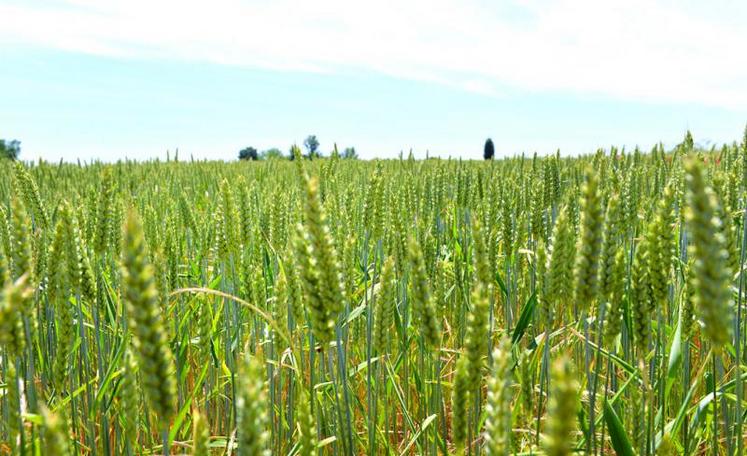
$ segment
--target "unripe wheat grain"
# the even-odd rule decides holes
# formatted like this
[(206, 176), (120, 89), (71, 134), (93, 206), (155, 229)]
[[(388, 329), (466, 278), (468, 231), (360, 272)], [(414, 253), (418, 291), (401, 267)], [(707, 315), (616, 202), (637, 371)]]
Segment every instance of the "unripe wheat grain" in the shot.
[(158, 301), (159, 299), (155, 284), (153, 268), (148, 261), (141, 223), (135, 212), (131, 210), (127, 218), (124, 231), (124, 246), (122, 254), (123, 298), (126, 304), (138, 363), (140, 369), (143, 389), (152, 409), (164, 426), (168, 423), (174, 412), (174, 400), (176, 388), (173, 372), (172, 355), (168, 345), (167, 334), (163, 326), (163, 319)]
[(721, 221), (717, 217), (718, 210), (717, 202), (712, 190), (706, 185), (701, 164), (692, 158), (686, 164), (687, 203), (686, 216), (687, 227), (691, 237), (689, 252), (693, 260), (692, 267), (692, 279), (694, 307), (703, 324), (703, 333), (718, 350), (731, 339), (731, 292), (729, 288), (730, 277), (726, 266), (728, 257), (725, 247), (725, 240), (720, 228)]
[(569, 360), (563, 357), (556, 360), (552, 365), (551, 378), (551, 388), (548, 406), (548, 416), (547, 431), (543, 440), (543, 446), (548, 456), (567, 456), (571, 454), (571, 434), (574, 430), (575, 416), (579, 406), (578, 401), (578, 386), (573, 376), (572, 366)]

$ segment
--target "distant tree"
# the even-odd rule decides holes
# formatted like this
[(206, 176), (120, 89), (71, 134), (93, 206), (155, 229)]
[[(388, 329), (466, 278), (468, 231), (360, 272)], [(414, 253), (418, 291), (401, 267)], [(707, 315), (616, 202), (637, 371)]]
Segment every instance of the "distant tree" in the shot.
[(0, 139), (0, 158), (4, 158), (12, 160), (17, 160), (20, 154), (20, 141), (16, 140), (8, 140)]
[(485, 143), (484, 148), (484, 159), (487, 160), (492, 160), (494, 157), (495, 150), (494, 149), (494, 145), (492, 141), (492, 139), (488, 138)]
[(276, 159), (283, 158), (283, 154), (281, 150), (277, 148), (271, 148), (266, 150), (261, 153), (261, 158), (264, 159)]
[(239, 159), (242, 160), (251, 160), (255, 161), (259, 159), (257, 150), (253, 147), (246, 147), (239, 152)]
[(309, 135), (304, 141), (304, 145), (307, 150), (307, 155), (309, 159), (311, 159), (319, 157), (318, 148), (319, 150), (319, 142), (315, 135)]
[(359, 158), (356, 151), (354, 147), (348, 147), (344, 149), (342, 156), (343, 159), (357, 159)]

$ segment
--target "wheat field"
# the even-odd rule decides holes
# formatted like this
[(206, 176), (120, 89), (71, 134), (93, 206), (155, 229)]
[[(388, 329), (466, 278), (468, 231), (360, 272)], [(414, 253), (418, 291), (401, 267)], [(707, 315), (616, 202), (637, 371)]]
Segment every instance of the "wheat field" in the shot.
[(709, 151), (696, 148), (690, 134), (673, 150), (632, 151), (613, 148), (584, 156), (522, 156), (486, 161), (405, 158), (373, 161), (345, 160), (338, 157), (254, 162), (161, 161), (76, 164), (0, 162), (0, 454), (29, 455), (235, 455), (526, 455), (615, 454), (619, 455), (744, 454), (744, 279), (747, 190), (747, 139)]

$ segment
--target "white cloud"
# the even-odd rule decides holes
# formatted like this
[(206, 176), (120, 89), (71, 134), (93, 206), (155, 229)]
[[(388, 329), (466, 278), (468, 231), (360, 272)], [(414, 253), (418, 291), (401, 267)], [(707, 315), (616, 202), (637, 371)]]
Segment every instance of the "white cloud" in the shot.
[(45, 2), (0, 4), (0, 46), (34, 45), (105, 55), (179, 59), (287, 70), (330, 72), (341, 70), (371, 70), (403, 78), (436, 82), (482, 94), (497, 95), (505, 85), (532, 91), (562, 91), (654, 102), (699, 103), (739, 110), (747, 108), (747, 27), (747, 5), (727, 0), (714, 0), (706, 5), (670, 0), (515, 0), (500, 2), (480, 0), (426, 0), (364, 2), (345, 0), (306, 2), (287, 0), (216, 0), (209, 2), (189, 0), (62, 0)]

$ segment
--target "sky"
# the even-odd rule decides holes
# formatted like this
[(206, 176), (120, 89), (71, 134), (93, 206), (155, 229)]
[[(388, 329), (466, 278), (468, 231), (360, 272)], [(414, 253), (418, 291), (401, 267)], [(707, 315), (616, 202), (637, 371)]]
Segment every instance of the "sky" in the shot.
[(178, 148), (180, 158), (233, 160), (242, 147), (287, 149), (310, 134), (318, 136), (322, 152), (354, 146), (362, 158), (390, 158), (412, 150), (417, 158), (429, 156), (480, 158), (485, 138), (492, 138), (498, 156), (539, 153), (583, 154), (614, 145), (647, 150), (660, 141), (669, 146), (679, 143), (688, 128), (702, 146), (741, 140), (747, 121), (747, 2), (736, 0), (412, 0), (365, 2), (350, 0), (291, 1), (279, 0), (0, 0), (0, 138), (21, 140), (23, 159), (67, 160), (163, 159)]

